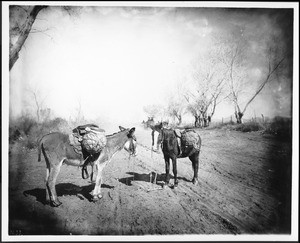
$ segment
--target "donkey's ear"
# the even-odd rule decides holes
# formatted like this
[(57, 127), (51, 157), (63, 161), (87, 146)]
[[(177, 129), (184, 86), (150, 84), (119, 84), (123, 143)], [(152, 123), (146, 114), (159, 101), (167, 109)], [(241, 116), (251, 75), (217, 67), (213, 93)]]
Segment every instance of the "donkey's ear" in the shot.
[(123, 131), (127, 129), (121, 126), (119, 126), (120, 131)]
[(133, 134), (135, 131), (135, 127), (134, 127), (130, 129), (129, 134)]

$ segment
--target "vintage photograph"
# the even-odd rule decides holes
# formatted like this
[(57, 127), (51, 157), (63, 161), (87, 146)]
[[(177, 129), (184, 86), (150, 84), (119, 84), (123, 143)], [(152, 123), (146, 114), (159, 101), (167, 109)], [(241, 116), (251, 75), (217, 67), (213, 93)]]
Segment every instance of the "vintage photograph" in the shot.
[(2, 82), (2, 240), (24, 241), (29, 240), (110, 240), (137, 239), (184, 240), (298, 240), (298, 188), (299, 72), (298, 68), (299, 26), (299, 4), (290, 2), (279, 3), (207, 2), (92, 2), (77, 1), (73, 2), (4, 2), (2, 6), (3, 75)]

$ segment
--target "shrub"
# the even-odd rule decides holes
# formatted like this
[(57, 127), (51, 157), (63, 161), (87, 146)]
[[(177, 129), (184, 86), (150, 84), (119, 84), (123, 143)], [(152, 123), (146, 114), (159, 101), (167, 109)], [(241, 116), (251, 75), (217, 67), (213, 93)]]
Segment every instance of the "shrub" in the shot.
[(229, 122), (222, 123), (216, 122), (212, 122), (209, 126), (205, 128), (206, 130), (217, 129), (227, 129), (232, 130), (234, 125), (236, 124), (232, 121), (227, 121)]
[(233, 130), (244, 132), (260, 131), (265, 129), (265, 127), (260, 123), (253, 121), (249, 122), (240, 124), (236, 124), (233, 128)]
[(31, 129), (37, 126), (38, 125), (37, 120), (36, 122), (33, 118), (26, 116), (21, 118), (18, 125), (19, 125), (19, 129), (26, 135), (28, 136), (30, 133)]
[(292, 137), (292, 120), (291, 118), (283, 117), (275, 117), (272, 121), (266, 124), (266, 128), (264, 131), (264, 133), (274, 135), (280, 139), (286, 140), (290, 140)]
[(10, 121), (9, 132), (9, 144), (15, 143), (17, 140), (21, 146), (30, 149), (37, 147), (39, 138), (48, 133), (56, 131), (67, 132), (69, 127), (67, 121), (61, 118), (56, 118), (52, 120), (48, 120), (41, 123), (39, 123), (32, 118), (27, 116), (23, 116), (19, 119), (14, 121)]

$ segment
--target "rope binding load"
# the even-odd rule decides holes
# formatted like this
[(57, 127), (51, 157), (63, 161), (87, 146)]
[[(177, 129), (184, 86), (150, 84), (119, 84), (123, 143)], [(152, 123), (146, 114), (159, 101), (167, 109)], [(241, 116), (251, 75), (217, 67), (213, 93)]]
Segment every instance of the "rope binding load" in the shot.
[(83, 149), (88, 153), (92, 155), (101, 152), (102, 149), (106, 146), (107, 140), (105, 134), (105, 130), (104, 130), (93, 124), (85, 124), (87, 125), (82, 125), (77, 127), (73, 129), (73, 134), (72, 134), (78, 141), (81, 145), (82, 149)]

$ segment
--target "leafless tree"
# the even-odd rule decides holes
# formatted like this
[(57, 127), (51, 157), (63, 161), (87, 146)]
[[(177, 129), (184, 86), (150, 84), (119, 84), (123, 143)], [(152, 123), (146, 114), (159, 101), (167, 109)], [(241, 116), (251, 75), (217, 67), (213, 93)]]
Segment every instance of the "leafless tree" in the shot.
[(194, 98), (196, 97), (191, 98), (192, 94), (188, 94), (188, 93), (184, 95), (184, 97), (187, 103), (187, 111), (189, 111), (193, 116), (195, 120), (194, 122), (194, 126), (197, 127), (201, 126), (201, 120), (203, 112), (203, 104), (201, 100), (198, 100)]
[[(34, 103), (36, 107), (35, 114), (36, 112), (37, 121), (40, 122), (43, 120), (44, 120), (45, 117), (50, 116), (50, 113), (48, 115), (46, 114), (47, 108), (44, 107), (45, 99), (46, 101), (47, 96), (42, 97), (41, 93), (38, 89), (38, 88), (33, 89), (29, 88), (27, 90), (31, 95), (33, 98)], [(48, 111), (50, 112), (50, 110)]]
[(174, 99), (170, 99), (167, 106), (167, 113), (170, 117), (175, 118), (178, 120), (177, 124), (180, 125), (182, 121), (183, 112), (183, 108), (184, 108), (182, 103), (180, 103), (180, 101)]
[(216, 107), (224, 97), (225, 91), (224, 86), (225, 88), (224, 68), (222, 63), (220, 63), (217, 57), (217, 53), (212, 49), (204, 55), (197, 58), (194, 62), (192, 74), (192, 83), (191, 87), (185, 94), (185, 98), (188, 104), (188, 109), (195, 118), (195, 124), (205, 126), (209, 125), (209, 122), (213, 116), (215, 112)]
[(78, 101), (78, 105), (75, 109), (75, 123), (77, 124), (81, 124), (85, 122), (85, 118), (82, 110), (81, 100), (79, 98)]
[(184, 84), (185, 83), (180, 80), (178, 82), (174, 91), (170, 91), (169, 95), (167, 99), (167, 103), (166, 110), (167, 115), (174, 119), (174, 120), (177, 119), (177, 125), (180, 125), (182, 122), (183, 116), (186, 112), (186, 103), (184, 99), (184, 91), (185, 89)]
[(149, 104), (151, 105), (147, 105), (143, 107), (144, 112), (148, 115), (148, 117), (155, 119), (160, 119), (158, 118), (162, 119), (165, 115), (165, 110), (163, 106), (158, 104)]
[[(257, 82), (251, 82), (249, 79), (249, 68), (252, 60), (248, 60), (247, 56), (249, 53), (247, 49), (247, 41), (242, 34), (241, 36), (229, 36), (227, 40), (223, 39), (222, 48), (220, 52), (219, 58), (222, 63), (224, 63), (227, 68), (226, 78), (229, 91), (229, 98), (232, 102), (234, 106), (236, 119), (237, 123), (242, 123), (242, 119), (248, 107), (262, 90), (269, 81), (272, 80), (274, 73), (278, 71), (284, 60), (284, 51), (277, 43), (272, 35), (265, 43), (267, 51), (263, 50), (259, 55), (266, 55), (264, 64), (265, 63), (265, 67), (259, 67), (266, 70), (265, 75), (258, 84), (259, 85), (253, 87), (253, 83), (256, 84)], [(243, 107), (241, 106), (242, 100), (243, 93), (251, 93)], [(252, 85), (248, 84), (252, 83)], [(254, 92), (250, 91), (254, 90)]]

